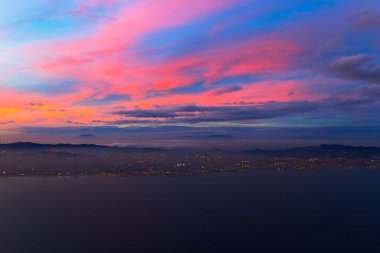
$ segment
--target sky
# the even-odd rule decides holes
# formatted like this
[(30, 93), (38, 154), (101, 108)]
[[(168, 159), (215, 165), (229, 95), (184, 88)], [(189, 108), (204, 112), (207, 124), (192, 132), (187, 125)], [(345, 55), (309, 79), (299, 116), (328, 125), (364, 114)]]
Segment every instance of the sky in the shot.
[(380, 146), (380, 2), (375, 0), (285, 0), (281, 1), (261, 0), (107, 0), (42, 0), (18, 1), (0, 0), (0, 138), (2, 142), (31, 141), (46, 143), (94, 143), (114, 145), (183, 146), (252, 147), (277, 147), (331, 143)]

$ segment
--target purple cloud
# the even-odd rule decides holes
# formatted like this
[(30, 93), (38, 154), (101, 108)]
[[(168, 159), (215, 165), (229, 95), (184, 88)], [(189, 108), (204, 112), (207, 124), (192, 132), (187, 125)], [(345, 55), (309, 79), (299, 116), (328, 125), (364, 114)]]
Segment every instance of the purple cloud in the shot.
[(363, 54), (357, 55), (340, 57), (331, 63), (329, 69), (332, 73), (341, 78), (349, 80), (358, 81), (362, 81), (372, 83), (380, 83), (380, 65), (376, 65), (372, 59), (368, 56)]

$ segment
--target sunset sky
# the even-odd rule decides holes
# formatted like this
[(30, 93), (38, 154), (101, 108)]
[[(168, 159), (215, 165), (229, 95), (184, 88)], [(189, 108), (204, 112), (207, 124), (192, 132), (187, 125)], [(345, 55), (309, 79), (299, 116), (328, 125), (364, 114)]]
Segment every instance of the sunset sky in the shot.
[(41, 0), (19, 1), (0, 0), (0, 138), (2, 142), (29, 141), (48, 143), (66, 142), (135, 145), (176, 146), (196, 145), (257, 146), (273, 147), (331, 143), (380, 146), (380, 0), (281, 0), (106, 0)]

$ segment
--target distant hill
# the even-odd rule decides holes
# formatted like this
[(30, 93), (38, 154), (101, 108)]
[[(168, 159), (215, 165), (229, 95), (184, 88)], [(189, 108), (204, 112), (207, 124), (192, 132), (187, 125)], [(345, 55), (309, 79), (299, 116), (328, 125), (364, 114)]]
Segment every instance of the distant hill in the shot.
[(335, 157), (339, 156), (346, 157), (368, 157), (376, 155), (380, 155), (380, 148), (376, 147), (347, 146), (345, 145), (331, 145), (323, 144), (325, 145), (316, 146), (300, 147), (288, 149), (284, 149), (268, 150), (258, 149), (246, 150), (245, 152), (250, 154), (257, 155), (273, 156), (282, 157), (299, 157), (322, 156), (331, 156)]
[[(315, 146), (299, 147), (287, 149), (276, 149), (272, 150), (266, 149), (256, 149), (244, 150), (243, 152), (252, 155), (274, 157), (309, 157), (313, 156), (318, 157), (349, 157), (353, 158), (358, 157), (367, 157), (380, 156), (380, 148), (376, 147), (349, 146), (345, 145), (329, 145), (325, 144), (323, 145)], [(181, 152), (181, 149), (172, 150), (174, 149), (164, 149), (153, 147), (125, 146), (127, 147), (117, 146), (111, 146), (91, 144), (43, 144), (28, 142), (16, 142), (18, 143), (0, 144), (0, 149), (14, 149), (25, 150), (48, 149), (87, 149), (85, 150), (94, 149), (108, 149), (133, 152), (156, 152), (165, 151), (170, 153)], [(213, 154), (218, 153), (235, 153), (235, 151), (222, 150), (216, 149), (211, 149), (202, 151)], [(186, 153), (196, 151), (195, 149), (183, 149), (182, 152)]]
[(18, 143), (0, 144), (0, 148), (9, 148), (26, 149), (45, 148), (69, 148), (73, 147), (78, 148), (107, 148), (107, 146), (104, 146), (92, 144), (43, 144), (28, 142), (16, 142)]
[(159, 151), (163, 150), (159, 148), (145, 147), (126, 147), (108, 146), (104, 145), (88, 144), (44, 144), (29, 142), (15, 142), (17, 143), (1, 144), (0, 143), (0, 148), (7, 149), (23, 149), (30, 150), (37, 149), (58, 148), (71, 148), (82, 149), (80, 148), (87, 149), (116, 149), (132, 151), (139, 151), (152, 152)]

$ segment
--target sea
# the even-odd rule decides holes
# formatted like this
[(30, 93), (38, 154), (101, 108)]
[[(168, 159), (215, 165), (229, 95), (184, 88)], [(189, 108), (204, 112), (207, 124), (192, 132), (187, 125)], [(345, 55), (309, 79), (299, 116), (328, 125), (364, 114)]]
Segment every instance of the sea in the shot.
[(165, 253), (260, 252), (380, 252), (380, 170), (323, 170), (317, 171), (228, 173), (170, 177), (110, 177), (92, 176), (70, 177), (20, 177), (0, 178), (0, 253), (7, 253), (150, 253), (161, 252)]

